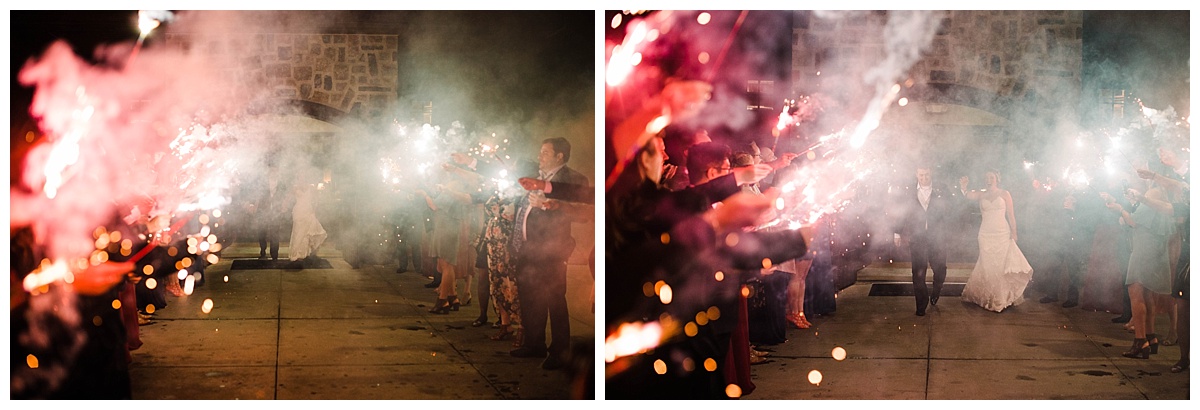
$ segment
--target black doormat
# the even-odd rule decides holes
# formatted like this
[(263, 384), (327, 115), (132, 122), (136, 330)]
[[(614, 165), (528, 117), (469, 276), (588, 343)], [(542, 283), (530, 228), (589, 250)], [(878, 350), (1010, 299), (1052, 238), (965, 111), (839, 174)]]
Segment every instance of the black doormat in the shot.
[[(914, 296), (912, 283), (894, 283), (875, 283), (871, 285), (869, 296)], [(965, 283), (944, 283), (940, 296), (961, 296)], [(932, 291), (932, 283), (927, 285)]]
[(232, 262), (231, 270), (250, 270), (273, 269), (333, 269), (328, 260), (323, 259), (292, 261), (285, 259), (276, 260), (244, 259), (237, 259)]

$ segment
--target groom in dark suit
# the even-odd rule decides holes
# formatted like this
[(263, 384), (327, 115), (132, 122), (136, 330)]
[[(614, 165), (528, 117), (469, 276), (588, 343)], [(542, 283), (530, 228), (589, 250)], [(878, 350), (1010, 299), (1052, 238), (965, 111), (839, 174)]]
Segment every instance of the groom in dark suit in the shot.
[[(933, 184), (930, 166), (918, 165), (916, 173), (917, 185), (906, 190), (897, 207), (900, 219), (895, 231), (895, 245), (900, 248), (902, 240), (907, 240), (911, 252), (913, 288), (916, 300), (916, 316), (925, 316), (927, 304), (937, 305), (946, 275), (946, 259), (944, 239), (944, 231), (952, 213), (950, 193), (940, 184)], [(926, 276), (927, 268), (932, 268), (934, 274), (932, 295), (926, 284)]]
[[(519, 201), (514, 220), (515, 227), (511, 241), (516, 259), (518, 297), (521, 305), (522, 334), (521, 347), (511, 352), (513, 357), (547, 357), (541, 366), (545, 369), (557, 369), (565, 366), (570, 345), (570, 320), (566, 299), (566, 281), (567, 261), (575, 247), (575, 241), (571, 235), (571, 216), (561, 209), (550, 209), (545, 202), (546, 195), (541, 191), (533, 191)], [(559, 137), (544, 140), (538, 155), (538, 179), (562, 186), (567, 184), (588, 185), (588, 178), (565, 165), (570, 160), (571, 146), (566, 139)], [(551, 342), (547, 350), (545, 333), (548, 320), (551, 327)]]

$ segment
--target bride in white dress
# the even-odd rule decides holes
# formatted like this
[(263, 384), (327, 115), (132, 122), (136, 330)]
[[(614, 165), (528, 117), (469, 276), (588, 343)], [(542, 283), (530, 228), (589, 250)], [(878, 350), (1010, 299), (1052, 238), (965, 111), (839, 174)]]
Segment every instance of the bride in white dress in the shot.
[[(962, 300), (977, 304), (990, 311), (1000, 312), (1006, 308), (1024, 302), (1023, 293), (1032, 276), (1032, 269), (1017, 244), (1016, 224), (1010, 192), (999, 187), (1000, 178), (998, 172), (990, 171), (985, 174), (987, 188), (979, 191), (973, 190), (964, 193), (968, 199), (979, 201), (982, 217), (982, 221), (978, 235), (979, 251), (978, 259), (962, 293)], [(965, 176), (959, 181), (964, 190), (969, 180)]]
[(294, 261), (316, 257), (317, 251), (327, 237), (327, 233), (317, 218), (315, 202), (316, 188), (311, 184), (298, 180), (295, 187), (295, 204), (293, 210), (293, 223), (289, 246), (288, 259)]

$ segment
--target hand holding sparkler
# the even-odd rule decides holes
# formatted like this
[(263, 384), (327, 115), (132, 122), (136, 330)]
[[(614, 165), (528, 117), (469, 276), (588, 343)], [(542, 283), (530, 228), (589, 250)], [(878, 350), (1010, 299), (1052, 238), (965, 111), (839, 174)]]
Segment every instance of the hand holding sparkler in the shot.
[(780, 157), (775, 160), (768, 163), (771, 167), (775, 170), (789, 166), (791, 163), (799, 154), (793, 153), (783, 153)]
[(457, 153), (451, 153), (451, 157), (454, 163), (467, 167), (471, 167), (474, 160), (468, 156), (464, 154), (455, 152)]
[(771, 210), (778, 195), (778, 190), (771, 189), (761, 195), (739, 192), (729, 197), (701, 215), (703, 219), (707, 222), (718, 232), (728, 232), (758, 225), (766, 214)]
[(533, 178), (526, 177), (518, 178), (518, 183), (525, 189), (528, 191), (544, 191), (546, 186), (546, 181), (541, 180)]
[(774, 169), (770, 164), (755, 164), (747, 166), (735, 168), (731, 171), (734, 175), (737, 185), (741, 185), (755, 183), (761, 180), (771, 173)]

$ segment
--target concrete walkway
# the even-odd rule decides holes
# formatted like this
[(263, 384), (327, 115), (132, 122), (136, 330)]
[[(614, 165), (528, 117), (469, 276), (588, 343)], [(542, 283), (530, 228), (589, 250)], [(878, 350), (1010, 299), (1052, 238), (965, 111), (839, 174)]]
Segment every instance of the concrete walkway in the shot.
[[(581, 395), (576, 374), (594, 371), (542, 370), (541, 359), (510, 358), (511, 341), (492, 341), (487, 337), (497, 332), (489, 326), (470, 327), (478, 312), (478, 300), (446, 316), (428, 313), (437, 295), (423, 286), (429, 281), (415, 272), (395, 273), (395, 266), (369, 266), (352, 270), (335, 249), (322, 249), (320, 256), (329, 260), (334, 269), (294, 270), (230, 270), (233, 258), (257, 258), (257, 244), (237, 244), (223, 251), (224, 259), (207, 269), (206, 284), (189, 296), (168, 297), (168, 307), (156, 313), (154, 323), (141, 327), (142, 347), (132, 353), (133, 398), (208, 400), (247, 399), (309, 400), (314, 399), (567, 399)], [(568, 297), (573, 341), (588, 353), (583, 363), (594, 364), (593, 282), (586, 265), (568, 266)], [(214, 303), (210, 313), (203, 313), (202, 306), (209, 298)], [(460, 280), (459, 296), (466, 297)]]
[[(1134, 336), (1109, 320), (1117, 315), (1028, 301), (997, 314), (961, 301), (959, 297), (945, 297), (923, 317), (916, 317), (913, 296), (868, 296), (873, 281), (905, 282), (910, 276), (907, 268), (877, 269), (861, 271), (858, 282), (839, 293), (835, 314), (811, 319), (813, 329), (789, 329), (788, 342), (770, 347), (772, 362), (753, 366), (753, 380), (758, 388), (743, 399), (833, 399), (837, 400), (908, 399), (950, 400), (1051, 399), (1092, 400), (1129, 399), (1189, 399), (1191, 371), (1170, 374), (1169, 369), (1179, 358), (1179, 346), (1163, 347), (1148, 360), (1122, 358)], [(950, 269), (948, 282), (964, 281), (971, 270)], [(1167, 318), (1162, 315), (1156, 323), (1161, 335), (1166, 335)], [(848, 356), (843, 360), (834, 360), (832, 351), (841, 346)], [(820, 384), (809, 383), (811, 371), (821, 372)]]

